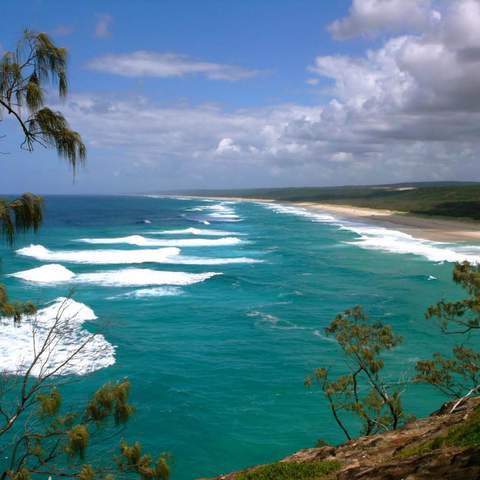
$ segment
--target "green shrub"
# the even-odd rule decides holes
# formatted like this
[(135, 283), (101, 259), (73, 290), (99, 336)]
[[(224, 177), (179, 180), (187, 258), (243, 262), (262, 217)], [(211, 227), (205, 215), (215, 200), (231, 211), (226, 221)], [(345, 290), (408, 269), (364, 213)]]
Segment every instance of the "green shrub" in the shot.
[(449, 428), (446, 434), (440, 435), (429, 441), (418, 445), (404, 448), (398, 455), (402, 457), (408, 457), (425, 454), (443, 447), (471, 447), (480, 445), (480, 406), (477, 406), (470, 417), (463, 424)]
[(324, 478), (331, 473), (335, 472), (340, 468), (340, 464), (335, 461), (316, 461), (307, 463), (285, 462), (279, 462), (263, 466), (251, 471), (242, 472), (237, 476), (237, 480), (315, 480)]

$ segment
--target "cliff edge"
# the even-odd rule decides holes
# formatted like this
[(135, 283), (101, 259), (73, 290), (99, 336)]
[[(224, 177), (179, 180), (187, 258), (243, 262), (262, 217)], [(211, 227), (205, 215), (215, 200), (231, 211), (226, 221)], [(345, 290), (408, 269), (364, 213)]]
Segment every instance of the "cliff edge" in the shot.
[(466, 401), (451, 413), (453, 403), (448, 403), (429, 417), (411, 422), (401, 429), (367, 437), (361, 437), (336, 447), (328, 446), (317, 448), (304, 449), (273, 464), (256, 466), (241, 471), (217, 476), (214, 480), (395, 480), (480, 480), (480, 396)]

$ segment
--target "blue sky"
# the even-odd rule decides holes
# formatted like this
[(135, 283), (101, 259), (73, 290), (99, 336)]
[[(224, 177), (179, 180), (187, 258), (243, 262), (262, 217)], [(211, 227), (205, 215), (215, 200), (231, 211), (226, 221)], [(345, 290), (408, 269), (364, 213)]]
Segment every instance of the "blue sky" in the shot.
[(115, 193), (187, 188), (209, 188), (322, 185), (430, 180), (480, 180), (477, 156), (479, 105), (478, 67), (480, 46), (480, 6), (478, 0), (349, 0), (135, 1), (82, 1), (34, 0), (23, 2), (7, 0), (2, 3), (1, 49), (12, 49), (24, 28), (48, 32), (57, 43), (69, 49), (70, 98), (61, 105), (52, 94), (50, 104), (63, 112), (88, 144), (88, 163), (72, 185), (72, 174), (53, 151), (19, 152), (15, 125), (6, 119), (0, 126), (7, 136), (0, 140), (1, 157), (0, 192), (32, 191), (48, 193)]

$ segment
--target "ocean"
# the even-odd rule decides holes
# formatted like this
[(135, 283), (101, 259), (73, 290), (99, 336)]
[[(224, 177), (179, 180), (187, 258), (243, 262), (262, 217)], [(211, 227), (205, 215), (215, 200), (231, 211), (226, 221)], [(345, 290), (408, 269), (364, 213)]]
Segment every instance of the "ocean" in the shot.
[[(75, 326), (61, 349), (65, 356), (91, 331), (102, 333), (64, 374), (76, 381), (65, 384), (65, 403), (78, 406), (93, 391), (107, 381), (128, 377), (132, 383), (132, 401), (137, 409), (123, 437), (140, 440), (147, 451), (172, 453), (174, 480), (211, 476), (255, 464), (273, 461), (299, 449), (313, 446), (319, 438), (332, 443), (343, 441), (342, 433), (334, 423), (320, 389), (304, 389), (303, 380), (315, 367), (329, 366), (334, 374), (347, 371), (336, 343), (324, 335), (324, 329), (337, 313), (360, 303), (372, 319), (383, 319), (404, 337), (404, 343), (386, 356), (387, 372), (392, 381), (411, 378), (416, 360), (429, 357), (433, 351), (447, 351), (454, 339), (442, 337), (434, 323), (423, 318), (426, 307), (440, 299), (458, 297), (462, 291), (451, 282), (452, 261), (480, 261), (480, 246), (428, 242), (385, 228), (349, 221), (287, 205), (208, 199), (150, 196), (46, 196), (45, 224), (37, 235), (20, 236), (13, 250), (1, 246), (1, 281), (7, 285), (12, 298), (35, 301), (40, 307), (39, 321), (46, 326), (52, 322), (62, 297), (73, 294), (67, 310), (76, 316)], [(0, 369), (13, 372), (32, 347), (27, 326), (18, 328), (4, 319), (0, 326)], [(404, 392), (405, 405), (410, 412), (420, 417), (436, 409), (443, 398), (426, 386), (413, 385)]]

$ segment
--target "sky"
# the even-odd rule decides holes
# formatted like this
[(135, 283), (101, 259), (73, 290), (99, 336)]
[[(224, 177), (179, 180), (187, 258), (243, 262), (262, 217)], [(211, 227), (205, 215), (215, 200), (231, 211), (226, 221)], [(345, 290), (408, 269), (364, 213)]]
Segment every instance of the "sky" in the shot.
[(85, 0), (76, 3), (57, 0), (2, 0), (0, 51), (12, 50), (25, 28), (46, 32), (69, 52), (69, 96), (61, 102), (52, 90), (48, 92), (48, 106), (64, 113), (72, 128), (81, 133), (88, 150), (87, 165), (74, 175), (54, 151), (37, 147), (33, 153), (20, 150), (21, 138), (16, 124), (6, 116), (0, 118), (0, 193), (131, 193), (186, 189), (340, 185), (452, 180), (480, 181), (480, 0), (135, 0)]

